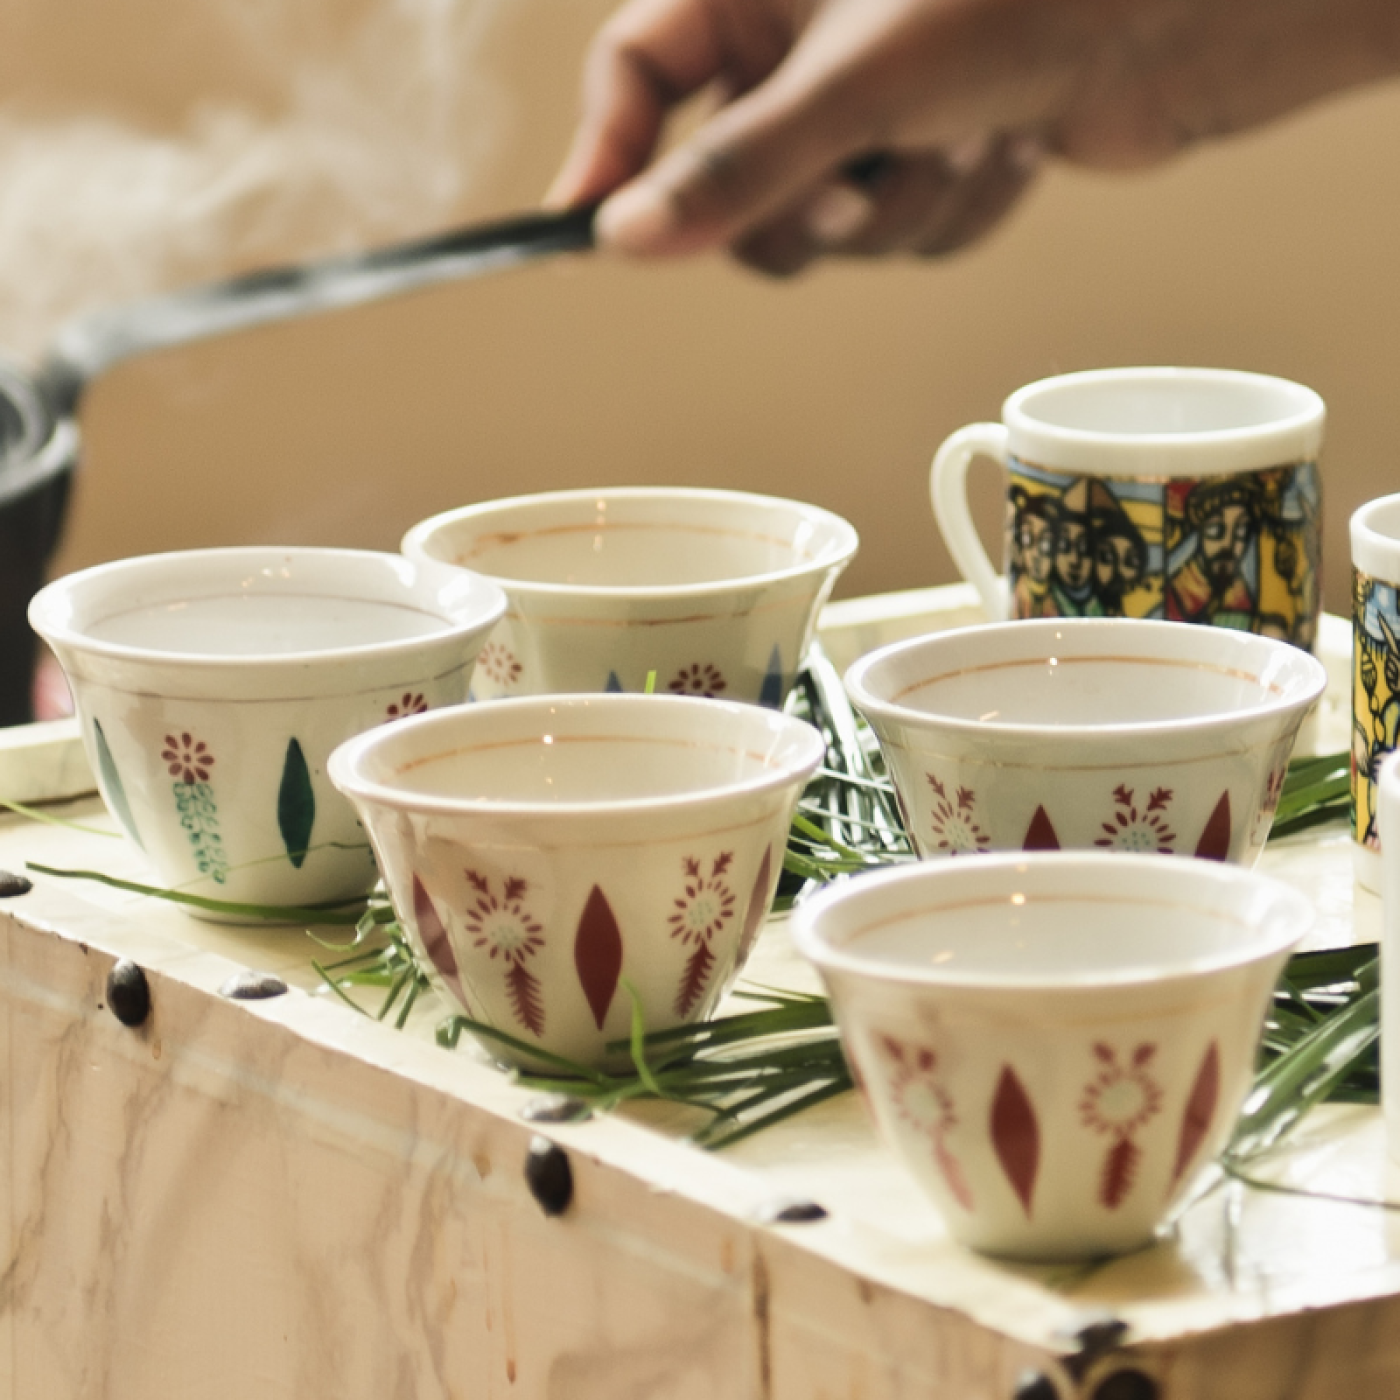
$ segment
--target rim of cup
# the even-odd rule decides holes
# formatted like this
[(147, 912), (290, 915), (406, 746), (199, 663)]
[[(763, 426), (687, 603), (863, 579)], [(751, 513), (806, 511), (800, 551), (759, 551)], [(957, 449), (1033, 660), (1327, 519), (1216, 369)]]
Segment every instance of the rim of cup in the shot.
[[(1289, 643), (1252, 633), (1155, 619), (1107, 618), (1029, 619), (991, 623), (904, 639), (869, 652), (848, 667), (843, 680), (853, 705), (865, 715), (915, 725), (931, 724), (970, 736), (977, 734), (1022, 735), (1047, 741), (1067, 733), (1091, 733), (1117, 737), (1184, 732), (1198, 733), (1236, 725), (1242, 720), (1285, 714), (1314, 703), (1327, 687), (1327, 670), (1313, 655)], [(1073, 661), (1115, 661), (1175, 667), (1187, 672), (1209, 668), (1259, 685), (1268, 692), (1258, 702), (1179, 717), (1109, 722), (1087, 713), (1082, 720), (1053, 722), (968, 718), (900, 702), (900, 697), (929, 683), (992, 666), (1013, 667), (1056, 662), (1054, 642), (1061, 639), (1074, 649)], [(876, 690), (881, 672), (893, 671), (910, 658), (926, 655), (947, 661), (945, 668), (905, 684), (890, 698)], [(1096, 634), (1129, 651), (1103, 654), (1082, 650)], [(1250, 670), (1243, 663), (1252, 654), (1262, 661)], [(979, 648), (985, 648), (985, 661), (973, 661)]]
[[(228, 669), (298, 667), (313, 657), (317, 662), (409, 654), (455, 636), (474, 636), (503, 617), (509, 601), (496, 582), (465, 570), (428, 559), (414, 560), (386, 552), (317, 546), (228, 546), (141, 555), (95, 565), (54, 580), (36, 593), (29, 606), (30, 625), (51, 644), (118, 661), (153, 661), (174, 668)], [(305, 588), (256, 590), (265, 596), (344, 598), (348, 601), (414, 605), (442, 626), (402, 637), (345, 645), (255, 652), (172, 650), (93, 637), (88, 628), (129, 611), (182, 602), (208, 601), (223, 597), (243, 579), (290, 563), (321, 571), (326, 586), (304, 579)], [(374, 570), (390, 587), (376, 598), (366, 586), (331, 586), (334, 569)], [(140, 590), (116, 607), (113, 590), (133, 587)], [(433, 603), (421, 592), (425, 585)]]
[[(747, 794), (757, 795), (788, 786), (795, 779), (810, 776), (825, 755), (825, 743), (819, 731), (796, 716), (752, 705), (703, 697), (602, 693), (514, 697), (421, 713), (349, 739), (332, 752), (327, 768), (333, 784), (347, 796), (402, 810), (438, 815), (478, 812), (558, 818), (658, 815)], [(629, 742), (653, 739), (687, 748), (722, 748), (747, 752), (758, 766), (746, 775), (653, 796), (600, 797), (586, 800), (509, 799), (487, 796), (445, 796), (390, 782), (391, 771), (420, 768), (436, 760), (486, 745), (551, 743), (550, 718), (566, 720), (561, 732), (566, 739), (619, 739)]]
[[(434, 515), (410, 528), (400, 546), (409, 558), (433, 560), (428, 541), (462, 523), (503, 521), (510, 516), (522, 517), (515, 525), (522, 528), (526, 516), (543, 515), (549, 508), (572, 508), (600, 501), (628, 504), (664, 502), (740, 506), (752, 522), (754, 511), (785, 512), (820, 528), (827, 536), (820, 549), (809, 557), (788, 566), (690, 583), (614, 584), (542, 580), (495, 573), (471, 563), (460, 564), (512, 591), (537, 595), (625, 599), (664, 595), (670, 597), (702, 597), (743, 587), (764, 586), (847, 564), (859, 548), (858, 532), (847, 519), (822, 507), (795, 499), (727, 489), (668, 486), (621, 486), (525, 494), (468, 505)], [(679, 519), (673, 524), (686, 529), (689, 522)]]
[(1383, 579), (1394, 577), (1400, 557), (1400, 493), (1369, 500), (1350, 516), (1349, 531), (1353, 565), (1363, 573)]
[[(1290, 379), (1251, 371), (1182, 366), (1130, 366), (1072, 372), (1038, 380), (1017, 389), (1003, 403), (1003, 423), (1056, 460), (1046, 466), (1076, 460), (1075, 452), (1108, 450), (1108, 456), (1080, 468), (1108, 475), (1137, 475), (1143, 470), (1142, 453), (1150, 454), (1151, 470), (1168, 475), (1199, 474), (1202, 450), (1210, 452), (1209, 472), (1260, 469), (1314, 457), (1320, 448), (1325, 419), (1325, 402), (1315, 390)], [(1088, 410), (1074, 408), (1077, 400), (1095, 396), (1094, 419), (1102, 420), (1104, 390), (1120, 389), (1132, 383), (1151, 394), (1169, 388), (1174, 412), (1180, 414), (1183, 393), (1229, 401), (1237, 407), (1250, 395), (1255, 406), (1249, 421), (1195, 428), (1163, 427), (1151, 432), (1140, 426), (1149, 410), (1140, 398), (1128, 406), (1123, 425), (1087, 427)], [(1128, 469), (1119, 456), (1124, 438), (1131, 438), (1138, 461)]]
[[(1275, 956), (1295, 946), (1313, 926), (1317, 914), (1305, 896), (1285, 882), (1244, 867), (1168, 855), (1057, 851), (985, 853), (960, 859), (912, 863), (869, 872), (821, 890), (793, 910), (791, 930), (796, 948), (819, 969), (884, 984), (992, 992), (1088, 991), (1184, 981)], [(932, 963), (926, 954), (901, 959), (864, 955), (848, 946), (861, 935), (912, 919), (955, 920), (959, 909), (1041, 902), (1158, 904), (1203, 911), (1219, 921), (1228, 899), (1238, 903), (1227, 917), (1239, 926), (1240, 941), (1201, 952), (1164, 946), (1152, 957), (1126, 963), (1117, 930), (1105, 929), (1102, 967), (1067, 966), (1028, 972), (1013, 966), (989, 970), (971, 966)]]

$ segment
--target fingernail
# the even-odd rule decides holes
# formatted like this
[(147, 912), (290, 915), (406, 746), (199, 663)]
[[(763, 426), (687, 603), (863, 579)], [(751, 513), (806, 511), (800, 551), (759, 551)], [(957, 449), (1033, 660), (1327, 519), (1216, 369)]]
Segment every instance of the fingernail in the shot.
[(990, 150), (991, 140), (986, 133), (978, 133), (953, 144), (946, 149), (944, 153), (948, 165), (955, 174), (965, 175), (981, 164)]
[(804, 221), (809, 236), (818, 244), (824, 246), (837, 246), (849, 240), (867, 224), (873, 213), (874, 205), (868, 196), (848, 185), (832, 185), (821, 191), (808, 204)]
[(670, 200), (652, 185), (641, 183), (626, 186), (604, 202), (597, 215), (595, 227), (599, 241), (606, 246), (629, 252), (655, 251), (675, 228), (674, 210)]

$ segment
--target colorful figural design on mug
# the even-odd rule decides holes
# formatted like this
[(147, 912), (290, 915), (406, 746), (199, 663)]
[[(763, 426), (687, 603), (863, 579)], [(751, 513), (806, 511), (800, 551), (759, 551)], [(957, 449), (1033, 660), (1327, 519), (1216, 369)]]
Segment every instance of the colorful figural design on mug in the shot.
[[(1317, 463), (1324, 417), (1323, 403), (1310, 389), (1272, 377), (1215, 370), (1129, 369), (1072, 374), (1030, 385), (1008, 398), (1001, 423), (968, 425), (947, 440), (934, 459), (930, 484), (935, 516), (954, 560), (978, 589), (991, 618), (1128, 617), (1204, 623), (1261, 633), (1311, 649), (1320, 612), (1321, 494)], [(968, 467), (978, 454), (1000, 461), (1008, 473), (1003, 577), (993, 566), (973, 524), (964, 491)]]
[(1377, 818), (1377, 781), (1382, 762), (1397, 746), (1400, 728), (1400, 498), (1399, 494), (1371, 500), (1353, 513), (1349, 526), (1353, 571), (1352, 610), (1352, 755), (1351, 768), (1353, 864), (1356, 877), (1367, 889), (1381, 890), (1381, 834)]
[(1357, 842), (1371, 851), (1379, 851), (1376, 799), (1376, 776), (1381, 760), (1397, 747), (1397, 730), (1400, 726), (1400, 616), (1396, 585), (1377, 581), (1358, 569), (1353, 571), (1353, 611), (1354, 623), (1352, 749), (1353, 834)]
[(1011, 459), (1008, 502), (1006, 568), (1015, 618), (1105, 616), (1156, 617), (1248, 629), (1311, 648), (1316, 626), (1321, 534), (1320, 493), (1315, 462), (1236, 476), (1150, 482), (1125, 482), (1045, 471)]

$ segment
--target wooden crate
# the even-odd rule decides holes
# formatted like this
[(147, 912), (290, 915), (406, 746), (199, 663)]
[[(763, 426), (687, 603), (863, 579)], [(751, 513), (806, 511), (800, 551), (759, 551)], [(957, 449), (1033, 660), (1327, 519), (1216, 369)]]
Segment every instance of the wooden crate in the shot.
[[(6, 1058), (0, 1142), (8, 1209), (1, 1213), (0, 1395), (28, 1400), (221, 1400), (225, 1397), (603, 1400), (1010, 1400), (1013, 1395), (1111, 1400), (1320, 1400), (1400, 1392), (1400, 1214), (1328, 1197), (1400, 1198), (1376, 1110), (1321, 1109), (1259, 1173), (1308, 1197), (1224, 1183), (1193, 1206), (1159, 1247), (1089, 1269), (1013, 1266), (977, 1257), (951, 1243), (923, 1198), (874, 1139), (858, 1100), (850, 1094), (717, 1155), (688, 1144), (686, 1114), (658, 1104), (569, 1126), (529, 1121), (532, 1096), (470, 1049), (442, 1050), (432, 1036), (445, 1007), (422, 1002), (403, 1032), (356, 1013), (322, 991), (311, 960), (326, 955), (302, 930), (237, 929), (194, 920), (170, 905), (92, 883), (36, 875), (32, 893), (0, 903), (0, 1041)], [(7, 736), (0, 748), (0, 797), (39, 802), (87, 831), (11, 816), (0, 822), (0, 868), (36, 863), (149, 880), (145, 864), (92, 799), (70, 725)], [(1376, 937), (1379, 902), (1353, 886), (1345, 832), (1273, 842), (1262, 866), (1305, 889), (1320, 906), (1320, 943)], [(951, 588), (836, 605), (827, 612), (824, 643), (839, 663), (891, 636), (977, 620), (969, 591)], [(1322, 648), (1336, 679), (1309, 743), (1325, 748), (1345, 745), (1346, 628), (1329, 618)], [(152, 1013), (132, 1029), (109, 1010), (107, 979), (118, 958), (135, 961), (148, 979)], [(531, 1145), (554, 1147), (573, 1177), (567, 1208), (549, 1215), (526, 1182)], [(754, 982), (814, 986), (774, 919), (750, 967)], [(278, 974), (291, 990), (269, 1001), (234, 1001), (220, 989), (247, 968)], [(792, 1203), (820, 1204), (819, 1220), (783, 1220)]]

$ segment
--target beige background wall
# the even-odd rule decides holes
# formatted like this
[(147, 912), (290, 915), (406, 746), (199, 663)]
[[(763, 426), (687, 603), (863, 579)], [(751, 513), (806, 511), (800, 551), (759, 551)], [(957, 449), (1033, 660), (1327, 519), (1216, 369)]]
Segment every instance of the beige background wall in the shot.
[[(864, 542), (842, 594), (946, 582), (954, 576), (926, 506), (926, 464), (938, 441), (961, 422), (995, 415), (1005, 392), (1033, 377), (1093, 365), (1178, 362), (1252, 367), (1306, 380), (1329, 401), (1330, 427), (1325, 462), (1328, 607), (1347, 608), (1346, 516), (1362, 499), (1400, 488), (1400, 275), (1393, 232), (1400, 220), (1400, 88), (1364, 93), (1149, 175), (1111, 179), (1052, 169), (1009, 225), (985, 246), (941, 265), (887, 264), (826, 269), (791, 284), (768, 283), (716, 260), (661, 269), (578, 259), (133, 361), (98, 381), (83, 411), (88, 455), (59, 568), (141, 551), (223, 542), (293, 541), (388, 547), (419, 517), (475, 498), (561, 486), (648, 481), (737, 486), (805, 497), (850, 516)], [(581, 47), (609, 7), (605, 0), (523, 0), (484, 11), (462, 68), (475, 86), (455, 113), (472, 176), (415, 224), (413, 209), (369, 225), (367, 237), (513, 210), (536, 202), (568, 141)], [(10, 46), (0, 77), (37, 112), (97, 102), (153, 129), (179, 130), (202, 91), (275, 107), (281, 99), (250, 57), (200, 34), (197, 5), (132, 0), (111, 32), (84, 31), (71, 0), (31, 10), (23, 63)], [(326, 245), (309, 190), (272, 247), (291, 254)], [(414, 120), (410, 98), (375, 93), (399, 121)], [(312, 55), (325, 35), (307, 20), (296, 39)], [(179, 269), (220, 270), (215, 254)], [(354, 113), (372, 131), (374, 111)]]

